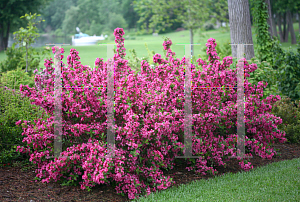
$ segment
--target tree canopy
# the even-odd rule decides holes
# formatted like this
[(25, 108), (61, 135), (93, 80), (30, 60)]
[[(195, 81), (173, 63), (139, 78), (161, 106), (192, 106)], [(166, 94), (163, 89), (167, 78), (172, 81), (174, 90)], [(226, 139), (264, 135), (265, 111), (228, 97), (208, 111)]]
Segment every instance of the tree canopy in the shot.
[(3, 1), (0, 1), (0, 51), (7, 49), (9, 33), (11, 33), (17, 30), (21, 27), (27, 26), (26, 25), (26, 23), (19, 18), (24, 15), (26, 13), (38, 13), (41, 8), (51, 1), (49, 0), (25, 0), (27, 1), (21, 0), (7, 0)]

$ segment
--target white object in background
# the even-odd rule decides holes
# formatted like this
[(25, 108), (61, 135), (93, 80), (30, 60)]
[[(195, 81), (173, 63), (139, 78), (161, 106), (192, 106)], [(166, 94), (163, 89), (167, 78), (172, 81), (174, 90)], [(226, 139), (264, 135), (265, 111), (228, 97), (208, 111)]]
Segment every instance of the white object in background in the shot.
[(72, 36), (72, 45), (74, 46), (89, 45), (93, 45), (98, 41), (105, 40), (105, 37), (104, 39), (103, 34), (100, 36), (90, 36), (87, 34), (82, 33), (78, 34), (75, 34), (75, 36)]
[(90, 36), (87, 34), (85, 34), (81, 32), (80, 31), (79, 27), (76, 27), (76, 31), (80, 33), (79, 34), (75, 34), (75, 36), (72, 36), (72, 45), (75, 46), (92, 45), (93, 45), (98, 41), (105, 40), (106, 37), (107, 39), (107, 34), (104, 39), (103, 34), (100, 36), (95, 36), (97, 35), (91, 36)]

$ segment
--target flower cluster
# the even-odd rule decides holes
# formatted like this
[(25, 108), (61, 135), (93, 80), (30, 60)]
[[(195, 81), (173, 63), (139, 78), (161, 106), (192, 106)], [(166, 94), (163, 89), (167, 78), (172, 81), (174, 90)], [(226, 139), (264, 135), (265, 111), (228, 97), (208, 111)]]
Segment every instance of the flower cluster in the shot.
[(122, 28), (116, 28), (114, 31), (115, 38), (115, 42), (117, 45), (117, 58), (124, 58), (126, 55), (125, 51), (127, 50), (124, 47), (124, 38), (122, 37), (125, 33)]
[[(54, 120), (53, 113), (54, 109), (53, 86), (55, 76), (49, 60), (45, 63), (46, 70), (50, 78), (44, 81), (46, 86), (38, 92), (26, 86), (20, 86), (20, 91), (25, 95), (31, 98), (31, 103), (43, 107), (48, 114), (52, 115), (47, 121), (35, 120), (35, 123), (23, 122), (24, 132), (24, 141), (27, 141), (28, 147), (18, 147), (17, 151), (30, 153), (30, 161), (38, 165), (37, 176), (43, 182), (57, 181), (70, 183), (83, 179), (79, 183), (82, 189), (87, 189), (101, 183), (107, 184), (114, 182), (117, 193), (127, 193), (130, 199), (168, 188), (174, 183), (171, 178), (163, 175), (161, 168), (168, 169), (173, 169), (175, 156), (183, 155), (184, 107), (185, 56), (182, 60), (172, 57), (176, 54), (169, 54), (168, 60), (161, 59), (160, 55), (156, 54), (153, 59), (158, 66), (153, 70), (145, 59), (141, 63), (141, 74), (137, 74), (127, 66), (127, 61), (123, 59), (122, 49), (118, 48), (117, 53), (114, 57), (115, 72), (115, 139), (116, 145), (115, 158), (103, 158), (107, 152), (105, 135), (107, 128), (107, 106), (112, 103), (108, 103), (106, 90), (109, 61), (103, 63), (103, 59), (96, 58), (95, 65), (101, 67), (92, 70), (80, 63), (78, 53), (75, 49), (71, 49), (68, 58), (68, 66), (62, 68), (62, 79), (66, 86), (103, 86), (103, 88), (75, 88), (64, 90), (62, 94), (63, 128), (64, 147), (61, 156), (52, 160), (44, 158), (54, 154)], [(193, 88), (192, 100), (194, 104), (192, 108), (195, 133), (193, 140), (193, 156), (201, 156), (193, 163), (188, 160), (187, 164), (192, 164), (188, 169), (205, 175), (209, 172), (218, 173), (214, 166), (225, 165), (224, 161), (230, 156), (235, 156), (236, 134), (228, 131), (236, 122), (236, 92), (232, 89), (226, 92), (221, 89), (214, 90), (202, 88)], [(245, 125), (247, 129), (245, 146), (250, 146), (253, 151), (263, 158), (271, 158), (276, 152), (268, 147), (269, 142), (276, 139), (282, 142), (286, 140), (283, 133), (277, 130), (277, 125), (281, 124), (282, 120), (269, 113), (273, 103), (281, 98), (271, 96), (261, 101), (264, 85), (260, 81), (257, 87), (250, 84), (245, 77)], [(192, 65), (192, 83), (198, 87), (217, 86), (235, 86), (236, 80), (236, 70), (227, 69), (232, 62), (232, 58), (226, 56), (221, 64), (215, 52), (215, 43), (213, 39), (208, 41), (209, 64), (199, 59), (197, 64), (203, 66), (203, 72), (195, 71), (195, 65)], [(114, 33), (116, 38), (115, 42), (124, 47), (123, 40), (124, 30), (117, 28)], [(250, 65), (243, 59), (246, 77), (258, 67), (254, 64)], [(243, 169), (248, 170), (252, 168), (251, 163), (238, 158), (240, 164)], [(172, 53), (170, 47), (172, 43), (170, 39), (163, 44), (168, 53)], [(21, 124), (21, 120), (15, 124)]]
[(172, 45), (172, 41), (167, 38), (163, 43), (164, 50), (170, 49), (168, 48)]

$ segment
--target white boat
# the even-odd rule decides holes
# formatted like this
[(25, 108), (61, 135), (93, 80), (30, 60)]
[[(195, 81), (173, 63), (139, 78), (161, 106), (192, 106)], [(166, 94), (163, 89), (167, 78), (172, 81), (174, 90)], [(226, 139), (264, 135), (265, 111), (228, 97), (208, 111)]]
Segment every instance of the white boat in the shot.
[(75, 34), (75, 36), (72, 36), (72, 45), (75, 46), (92, 45), (96, 44), (97, 41), (105, 40), (107, 37), (107, 35), (103, 36), (103, 34), (100, 35), (102, 36), (90, 36), (87, 34), (85, 34), (79, 31), (79, 29), (78, 27), (76, 28), (79, 33), (80, 34)]

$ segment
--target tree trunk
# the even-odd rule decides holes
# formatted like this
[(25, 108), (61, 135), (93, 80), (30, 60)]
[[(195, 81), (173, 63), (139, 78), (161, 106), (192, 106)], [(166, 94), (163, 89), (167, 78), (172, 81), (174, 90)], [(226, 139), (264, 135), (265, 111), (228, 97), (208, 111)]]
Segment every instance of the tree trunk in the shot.
[(147, 35), (149, 32), (149, 22), (147, 22), (146, 27)]
[(299, 29), (299, 35), (300, 33), (300, 12), (298, 12), (298, 17)]
[[(8, 45), (9, 32), (10, 28), (10, 22), (7, 22), (6, 26), (4, 24), (0, 24), (0, 51), (6, 50)], [(4, 28), (6, 27), (6, 29)]]
[(289, 28), (288, 17), (286, 12), (284, 15), (284, 29), (283, 33), (284, 37), (283, 40), (284, 38), (284, 42), (288, 42)]
[[(190, 44), (193, 44), (193, 31), (194, 30), (190, 29)], [(194, 54), (194, 47), (195, 46), (191, 45), (191, 58)]]
[(4, 36), (3, 31), (3, 26), (4, 25), (0, 24), (0, 51), (1, 51), (5, 50), (4, 46), (4, 42), (3, 39), (4, 41), (3, 36), (4, 38), (3, 34)]
[(24, 72), (28, 72), (28, 45), (26, 41), (26, 71)]
[[(249, 60), (254, 57), (254, 51), (252, 35), (250, 17), (249, 5), (248, 1), (242, 0), (228, 0), (228, 4), (229, 18), (230, 26), (231, 44), (241, 44), (239, 43), (248, 44), (253, 44), (251, 45), (245, 45), (244, 51), (245, 49), (246, 60)], [(232, 45), (232, 57), (237, 57), (237, 45)]]
[(290, 10), (287, 11), (287, 12), (289, 27), (289, 31), (291, 34), (291, 44), (295, 44), (297, 43), (295, 34), (293, 26), (293, 20), (292, 15)]
[(8, 46), (9, 33), (10, 29), (10, 23), (7, 24), (6, 35), (4, 39), (5, 39), (4, 42), (4, 46), (6, 50)]
[(272, 17), (272, 24), (273, 32), (273, 36), (278, 37), (277, 29), (276, 26), (276, 21), (275, 23), (276, 19), (273, 15)]
[(271, 9), (270, 0), (265, 0), (265, 2), (267, 6), (268, 11), (268, 15), (267, 22), (269, 26), (268, 30), (271, 37), (272, 39), (274, 35), (273, 31), (272, 26), (273, 23), (272, 22), (272, 16)]
[(278, 13), (278, 24), (279, 30), (280, 42), (283, 42), (283, 34), (281, 24), (282, 21), (281, 14), (282, 13)]

